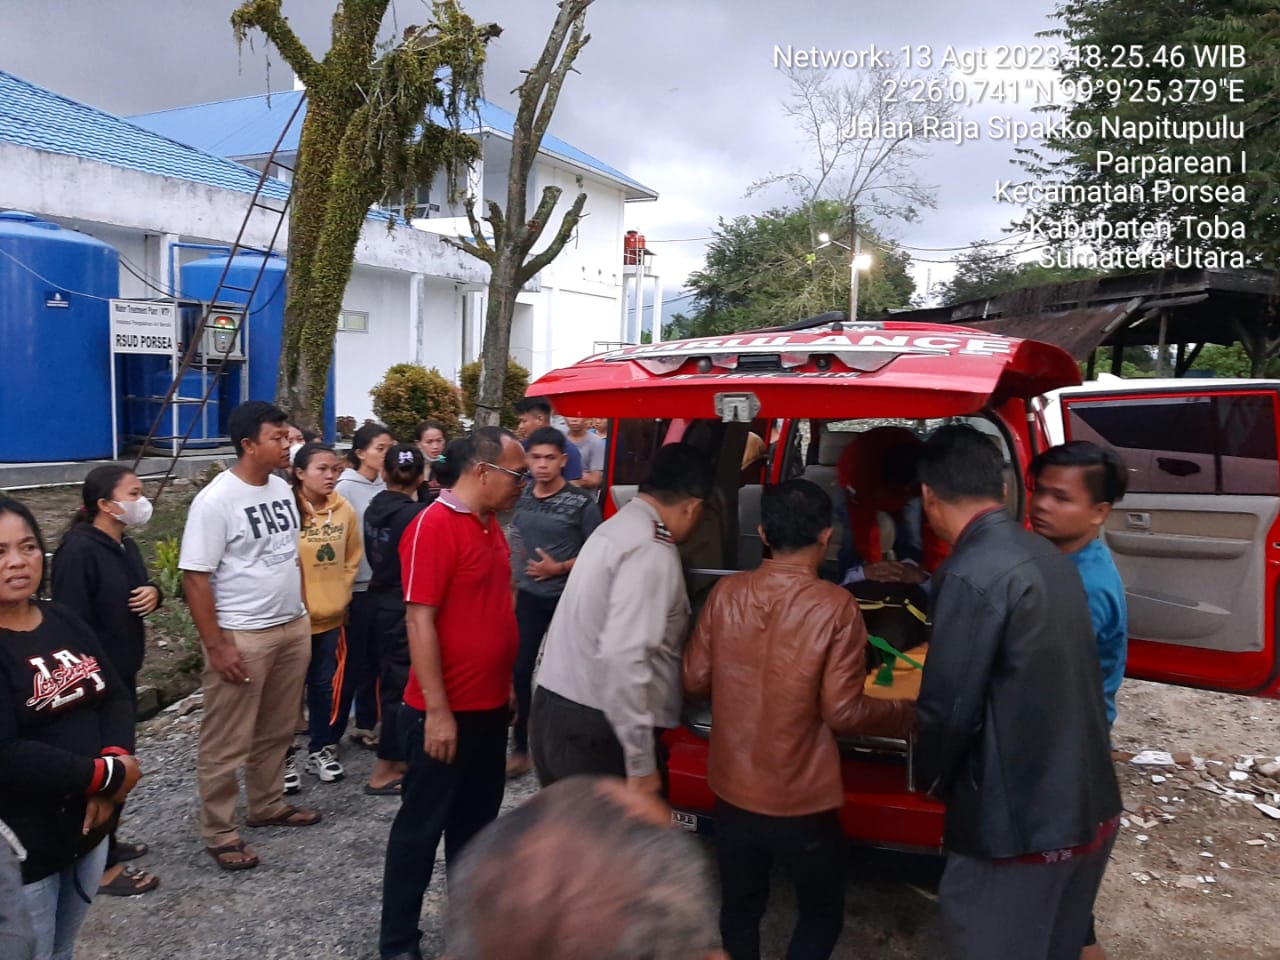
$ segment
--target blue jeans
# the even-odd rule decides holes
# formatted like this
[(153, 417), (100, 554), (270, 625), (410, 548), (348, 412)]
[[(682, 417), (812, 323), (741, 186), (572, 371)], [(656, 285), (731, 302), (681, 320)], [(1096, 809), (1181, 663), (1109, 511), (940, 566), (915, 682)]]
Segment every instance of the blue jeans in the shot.
[(341, 628), (335, 628), (312, 636), (311, 657), (306, 676), (306, 692), (308, 713), (309, 741), (308, 752), (315, 752), (338, 741), (332, 732), (332, 726), (337, 706), (334, 687), (334, 680), (338, 665), (338, 651)]
[(92, 898), (97, 892), (107, 859), (108, 843), (105, 838), (98, 846), (61, 871), (23, 886), (27, 908), (36, 936), (37, 947), (34, 960), (71, 960), (77, 935), (90, 905), (86, 898)]

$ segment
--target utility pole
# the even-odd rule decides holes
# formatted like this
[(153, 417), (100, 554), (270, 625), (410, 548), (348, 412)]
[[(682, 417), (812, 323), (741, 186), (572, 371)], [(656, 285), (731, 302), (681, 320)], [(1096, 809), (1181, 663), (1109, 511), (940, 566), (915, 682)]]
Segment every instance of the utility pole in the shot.
[(858, 266), (861, 244), (861, 240), (857, 226), (855, 206), (850, 203), (849, 212), (850, 254), (850, 289), (848, 311), (848, 319), (850, 323), (856, 321), (857, 315), (858, 283)]

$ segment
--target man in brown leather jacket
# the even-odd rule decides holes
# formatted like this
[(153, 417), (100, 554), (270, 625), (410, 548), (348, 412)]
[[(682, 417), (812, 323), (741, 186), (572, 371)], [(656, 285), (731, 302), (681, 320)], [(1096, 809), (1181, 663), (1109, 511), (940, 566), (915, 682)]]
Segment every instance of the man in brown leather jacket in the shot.
[(707, 780), (716, 797), (717, 854), (722, 889), (721, 930), (724, 946), (732, 960), (756, 960), (760, 955), (759, 926), (768, 900), (770, 866), (776, 860), (796, 887), (798, 920), (787, 954), (788, 960), (824, 960), (830, 956), (844, 924), (845, 848), (837, 813), (844, 802), (836, 735), (852, 733), (904, 737), (915, 725), (912, 703), (864, 697), (866, 630), (855, 600), (846, 590), (819, 578), (817, 573), (832, 534), (832, 502), (814, 483), (798, 479), (766, 489), (762, 499), (762, 539), (773, 554), (758, 569), (726, 577), (712, 590), (684, 656), (683, 686), (687, 695), (712, 697), (713, 718)]

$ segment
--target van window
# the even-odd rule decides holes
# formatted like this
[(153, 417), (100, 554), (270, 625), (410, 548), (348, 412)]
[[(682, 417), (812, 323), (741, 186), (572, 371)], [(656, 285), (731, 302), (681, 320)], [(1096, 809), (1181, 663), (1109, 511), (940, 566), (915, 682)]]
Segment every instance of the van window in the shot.
[(1211, 396), (1145, 397), (1072, 402), (1068, 406), (1069, 436), (1111, 446), (1123, 457), (1129, 470), (1129, 489), (1136, 493), (1280, 495), (1280, 469), (1277, 465), (1277, 450), (1274, 397), (1268, 393)]

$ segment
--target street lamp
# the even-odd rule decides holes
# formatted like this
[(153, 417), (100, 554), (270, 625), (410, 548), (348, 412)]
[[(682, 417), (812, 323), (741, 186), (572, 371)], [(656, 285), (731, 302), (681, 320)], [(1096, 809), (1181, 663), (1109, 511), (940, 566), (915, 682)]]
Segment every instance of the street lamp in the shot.
[(823, 232), (818, 234), (819, 243), (824, 246), (834, 244), (850, 252), (850, 293), (848, 311), (849, 322), (856, 321), (859, 272), (867, 272), (872, 265), (873, 259), (870, 254), (861, 253), (861, 236), (853, 226), (852, 210), (851, 213), (851, 230), (853, 237), (853, 247), (831, 237), (829, 233)]

